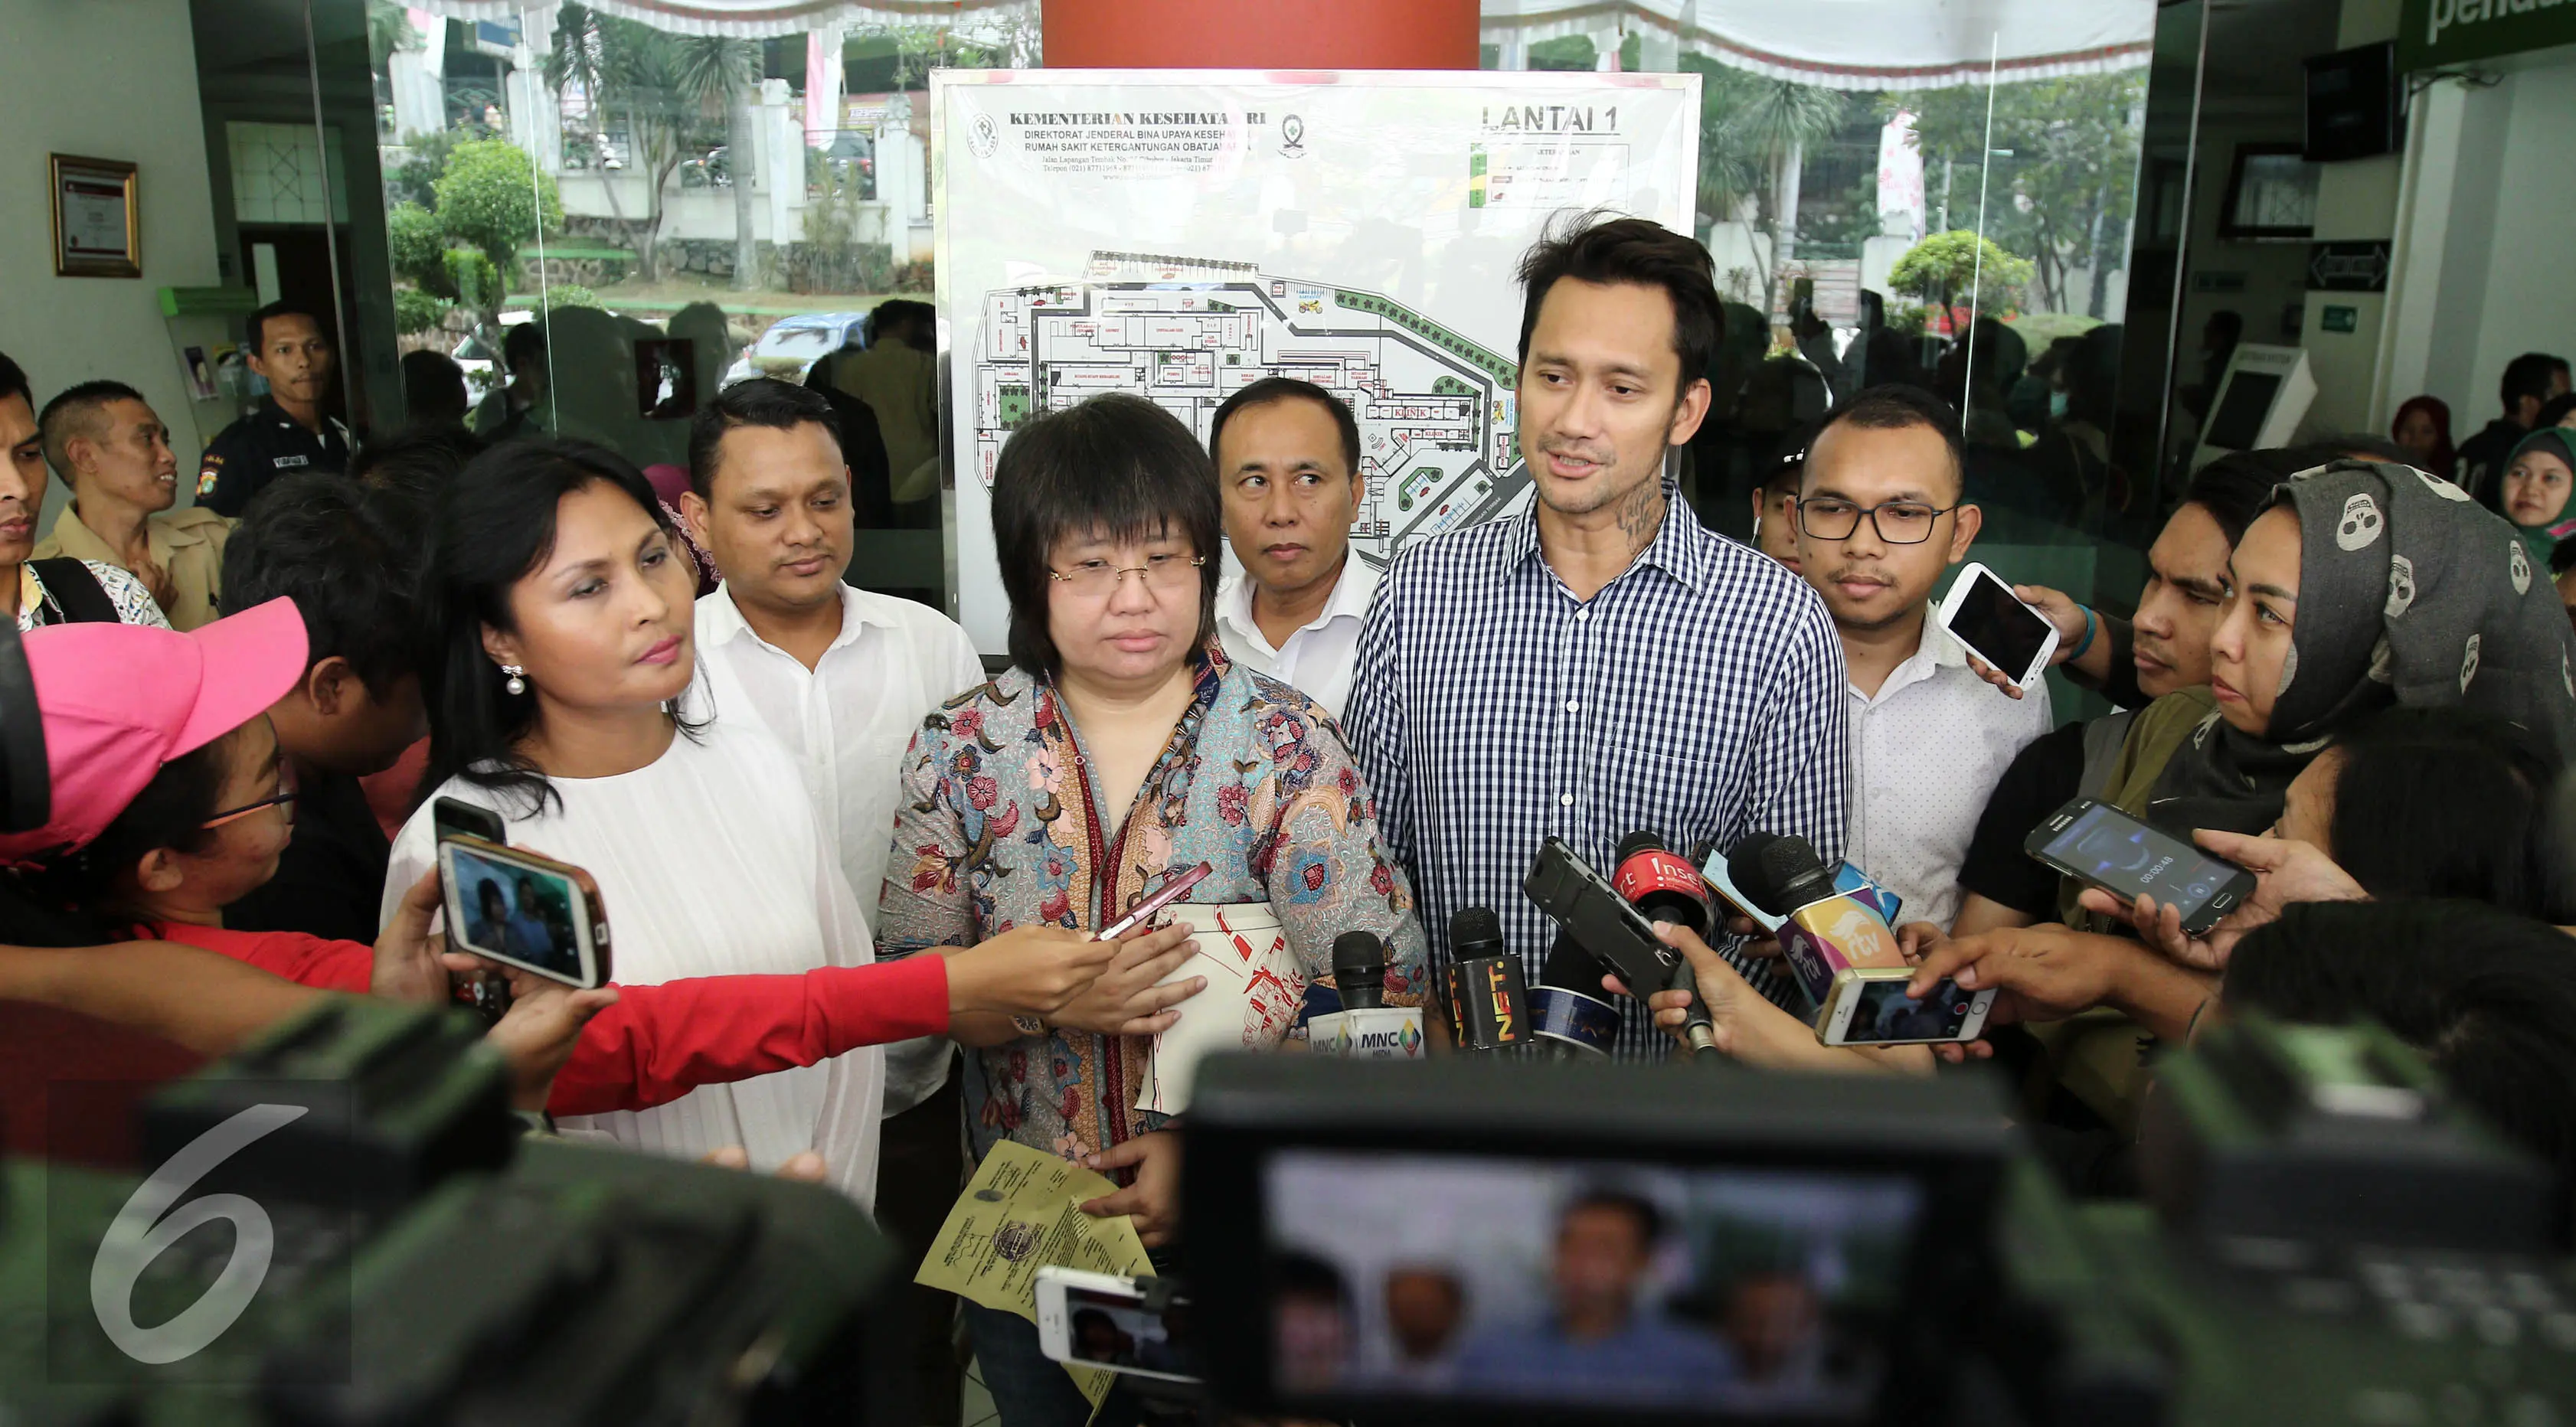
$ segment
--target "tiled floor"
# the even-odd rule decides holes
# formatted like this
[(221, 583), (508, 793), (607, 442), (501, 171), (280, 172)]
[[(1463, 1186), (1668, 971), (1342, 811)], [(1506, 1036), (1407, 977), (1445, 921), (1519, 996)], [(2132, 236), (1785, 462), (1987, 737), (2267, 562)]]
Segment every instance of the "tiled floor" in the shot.
[(980, 1379), (980, 1365), (971, 1362), (967, 1366), (963, 1390), (962, 1427), (998, 1427), (998, 1411)]

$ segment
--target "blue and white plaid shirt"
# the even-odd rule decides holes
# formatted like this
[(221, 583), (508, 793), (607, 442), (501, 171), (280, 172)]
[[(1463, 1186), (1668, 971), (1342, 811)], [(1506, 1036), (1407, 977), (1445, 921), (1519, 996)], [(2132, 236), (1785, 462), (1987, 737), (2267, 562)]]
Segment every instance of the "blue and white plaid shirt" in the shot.
[[(1830, 867), (1844, 843), (1847, 774), (1845, 664), (1841, 641), (1821, 600), (1795, 573), (1704, 528), (1680, 498), (1670, 495), (1662, 528), (1630, 567), (1587, 602), (1575, 599), (1542, 558), (1533, 511), (1444, 534), (1406, 550), (1390, 566), (1364, 623), (1345, 731), (1377, 804), (1382, 835), (1410, 872), (1437, 974), (1449, 957), (1449, 918), (1469, 905), (1493, 908), (1534, 985), (1555, 928), (1520, 888), (1544, 837), (1555, 834), (1606, 877), (1620, 836), (1649, 829), (1686, 854), (1708, 839), (1727, 847), (1754, 830), (1806, 836)], [(1662, 1058), (1671, 1049), (1641, 1002), (1623, 1002), (1619, 1059)], [(1730, 957), (1765, 996), (1792, 1005), (1798, 993), (1763, 964)]]

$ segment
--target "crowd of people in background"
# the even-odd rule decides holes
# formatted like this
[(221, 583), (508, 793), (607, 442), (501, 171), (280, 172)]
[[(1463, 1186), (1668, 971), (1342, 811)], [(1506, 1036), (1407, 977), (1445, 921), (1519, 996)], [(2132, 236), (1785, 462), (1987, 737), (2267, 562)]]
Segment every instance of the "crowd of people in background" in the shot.
[[(1517, 432), (1535, 496), (1528, 509), (1409, 547), (1380, 573), (1352, 550), (1368, 477), (1353, 411), (1323, 387), (1273, 376), (1232, 393), (1205, 440), (1153, 401), (1108, 394), (1036, 414), (1005, 445), (992, 479), (993, 546), (1009, 608), (1008, 667), (990, 672), (961, 628), (932, 607), (855, 588), (856, 530), (938, 523), (937, 314), (897, 301), (805, 378), (674, 387), (687, 438), (637, 447), (583, 390), (633, 381), (607, 314), (569, 309), (507, 331), (498, 385), (476, 405), (447, 357), (403, 359), (410, 429), (356, 443), (328, 411), (336, 354), (315, 316), (276, 304), (248, 319), (261, 404), (211, 441), (186, 506), (166, 424), (134, 388), (103, 378), (42, 395), (0, 358), (0, 588), (25, 636), (56, 780), (52, 823), (0, 840), (0, 998), (45, 1001), (212, 1053), (328, 989), (443, 1004), (465, 983), (502, 976), (516, 995), (490, 1032), (556, 1134), (818, 1177), (921, 1249), (975, 1161), (1005, 1140), (1102, 1170), (1119, 1186), (1084, 1211), (1130, 1218), (1151, 1250), (1180, 1233), (1178, 1141), (1155, 1090), (1153, 1046), (1205, 990), (1186, 923), (1093, 939), (1172, 869), (1206, 865), (1190, 903), (1261, 910), (1288, 1012), (1245, 1026), (1256, 1049), (1292, 1041), (1346, 931), (1385, 941), (1391, 1005), (1425, 1000), (1464, 908), (1492, 908), (1534, 975), (1553, 930), (1519, 885), (1545, 837), (1600, 865), (1638, 828), (1685, 848), (1793, 833), (1901, 895), (1917, 995), (1943, 977), (1998, 995), (1980, 1042), (1870, 1050), (1821, 1045), (1795, 982), (1750, 927), (1673, 933), (1723, 1051), (1752, 1066), (1932, 1077), (2000, 1060), (2027, 1090), (2019, 1113), (2072, 1186), (2121, 1194), (2151, 1059), (2237, 1011), (2386, 1024), (2527, 1151), (2576, 1171), (2576, 904), (2559, 806), (2576, 716), (2576, 410), (2565, 360), (2531, 353), (2506, 366), (2500, 415), (2456, 444), (2444, 403), (2418, 397), (2377, 437), (2227, 454), (2168, 486), (2108, 462), (2116, 327), (2030, 350), (1990, 319), (1935, 363), (1881, 324), (1838, 351), (1804, 310), (1777, 357), (1762, 313), (1719, 300), (1705, 248), (1642, 219), (1591, 219), (1550, 234), (1523, 261)], [(587, 869), (614, 915), (615, 985), (579, 992), (441, 946), (438, 802), (487, 810), (517, 844)], [(2111, 711), (2086, 718), (1978, 660), (1931, 612), (1955, 567), (2033, 520), (2136, 533), (2147, 577), (2126, 612), (2032, 583), (2015, 592), (2055, 627), (2059, 690)], [(2063, 878), (2022, 854), (2030, 830), (2078, 796), (2117, 806), (2253, 871), (2254, 895), (2209, 931)], [(1018, 1315), (967, 1305), (967, 1336), (1010, 1427), (1086, 1421), (1092, 1410)], [(1502, 1367), (1608, 1372), (1606, 1340), (1572, 1325), (1478, 1349)], [(1623, 1005), (1618, 1058), (1666, 1057), (1691, 995), (1642, 986)], [(929, 1401), (956, 1395), (950, 1300), (922, 1289), (911, 1352)], [(2202, 410), (2240, 333), (2205, 333)], [(1702, 514), (1750, 498), (1750, 539), (1717, 535)], [(491, 925), (530, 914), (487, 884)], [(52, 480), (70, 495), (50, 530), (36, 528)]]

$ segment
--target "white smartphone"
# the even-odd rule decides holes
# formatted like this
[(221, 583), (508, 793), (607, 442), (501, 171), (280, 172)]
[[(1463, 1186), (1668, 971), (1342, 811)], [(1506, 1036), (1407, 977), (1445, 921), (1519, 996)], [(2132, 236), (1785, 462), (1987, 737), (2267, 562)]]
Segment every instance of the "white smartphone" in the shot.
[(1131, 1278), (1055, 1266), (1040, 1267), (1035, 1280), (1037, 1326), (1044, 1356), (1055, 1361), (1167, 1381), (1191, 1383), (1200, 1382), (1190, 1330), (1190, 1300), (1176, 1295), (1158, 1312), (1147, 1308), (1145, 1291)]
[(1961, 569), (1936, 612), (1940, 624), (1977, 656), (2027, 690), (2041, 681), (2060, 638), (2053, 622), (2015, 596), (2010, 585), (1980, 563), (1970, 562)]
[(1969, 993), (1945, 978), (1920, 1002), (1903, 994), (1913, 972), (1906, 968), (1847, 968), (1838, 975), (1817, 1022), (1818, 1040), (1827, 1045), (1856, 1046), (1968, 1042), (1980, 1037), (1995, 993), (1992, 988)]
[(447, 945), (582, 989), (601, 986), (611, 978), (609, 928), (597, 885), (584, 869), (467, 834), (448, 834), (437, 842), (437, 861), (442, 885)]

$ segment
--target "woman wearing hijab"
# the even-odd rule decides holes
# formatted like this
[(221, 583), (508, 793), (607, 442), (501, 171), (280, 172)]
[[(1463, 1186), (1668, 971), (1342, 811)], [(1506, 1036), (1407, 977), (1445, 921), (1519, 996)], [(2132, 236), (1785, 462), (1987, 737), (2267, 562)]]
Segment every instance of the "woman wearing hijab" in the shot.
[[(2576, 747), (2576, 637), (2547, 577), (2519, 533), (2450, 482), (2406, 467), (2342, 460), (2293, 477), (2245, 532), (2229, 559), (2226, 602), (2212, 644), (2212, 710), (2158, 774), (2107, 799), (2174, 832), (2268, 833), (2281, 816), (2289, 784), (2339, 732), (2385, 706), (2471, 708), (2521, 724), (2563, 761)], [(2058, 1021), (2095, 1006), (2111, 1006), (2135, 1022), (2112, 1035), (2046, 1035), (2059, 1082), (2117, 1127), (2129, 1124), (2140, 1088), (2136, 1040), (2185, 1038), (2215, 991), (2219, 966), (2180, 966), (2132, 938), (2047, 926), (1985, 933), (1928, 946), (1916, 985), (1954, 974), (1963, 988), (1998, 988), (1995, 1020)], [(2177, 693), (2139, 716), (2141, 721), (2191, 706)]]
[(2391, 437), (2398, 445), (2413, 453), (2417, 467), (2448, 479), (2456, 479), (2457, 456), (2451, 435), (2451, 416), (2446, 402), (2428, 395), (2410, 399), (2399, 407), (2392, 422)]
[(2505, 516), (2516, 526), (2533, 559), (2546, 567), (2558, 542), (2576, 533), (2576, 520), (2568, 509), (2571, 488), (2576, 488), (2576, 442), (2567, 428), (2544, 426), (2531, 432), (2517, 445), (2507, 463), (2500, 490)]

